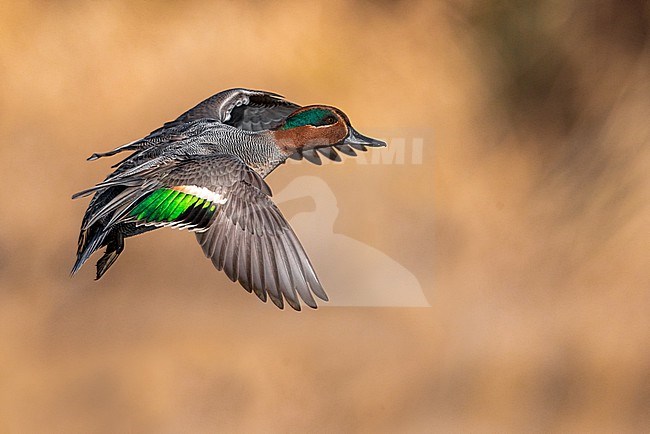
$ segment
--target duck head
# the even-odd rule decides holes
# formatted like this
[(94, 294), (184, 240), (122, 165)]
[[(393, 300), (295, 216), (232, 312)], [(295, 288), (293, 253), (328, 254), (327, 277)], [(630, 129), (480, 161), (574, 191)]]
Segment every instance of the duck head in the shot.
[(362, 135), (351, 126), (349, 119), (342, 111), (334, 107), (322, 105), (312, 105), (303, 107), (290, 114), (283, 123), (272, 132), (280, 149), (287, 154), (292, 154), (296, 151), (328, 147), (345, 144), (355, 147), (386, 147), (385, 142)]

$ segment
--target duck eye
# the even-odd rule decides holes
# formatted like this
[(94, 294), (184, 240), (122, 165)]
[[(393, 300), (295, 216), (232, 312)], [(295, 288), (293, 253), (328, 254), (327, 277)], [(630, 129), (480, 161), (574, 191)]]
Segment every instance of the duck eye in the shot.
[(325, 118), (324, 117), (323, 123), (326, 125), (331, 125), (336, 123), (337, 122), (337, 118), (334, 116), (332, 115), (330, 115)]

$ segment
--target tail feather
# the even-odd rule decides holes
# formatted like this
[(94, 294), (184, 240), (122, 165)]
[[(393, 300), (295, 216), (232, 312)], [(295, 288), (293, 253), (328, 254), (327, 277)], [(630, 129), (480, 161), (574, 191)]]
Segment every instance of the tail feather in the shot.
[(122, 232), (118, 230), (113, 230), (113, 235), (107, 244), (106, 250), (103, 256), (98, 261), (96, 265), (97, 270), (95, 280), (99, 280), (109, 268), (110, 268), (120, 255), (124, 248), (124, 238)]
[(104, 230), (104, 228), (92, 230), (93, 228), (82, 232), (80, 236), (80, 240), (77, 253), (77, 257), (71, 271), (71, 275), (76, 274), (83, 265), (95, 251), (102, 247), (103, 242), (108, 234), (108, 231)]
[[(97, 279), (101, 278), (104, 273), (109, 269), (123, 250), (125, 237), (132, 236), (151, 229), (138, 229), (134, 224), (125, 222), (125, 214), (149, 186), (147, 182), (127, 170), (117, 170), (110, 175), (102, 182), (92, 187), (79, 192), (73, 195), (73, 199), (94, 194), (83, 218), (78, 244), (76, 259), (71, 271), (71, 275), (76, 274), (89, 258), (99, 249), (106, 247), (106, 251), (97, 263)], [(132, 150), (137, 150), (141, 141), (136, 141), (117, 148), (109, 152), (93, 154), (89, 159), (91, 160), (116, 154), (123, 151)], [(153, 170), (145, 164), (147, 170)]]
[(95, 194), (83, 218), (78, 242), (77, 255), (76, 260), (71, 271), (71, 275), (75, 275), (78, 271), (94, 252), (106, 245), (105, 240), (113, 238), (109, 236), (115, 228), (108, 226), (101, 220), (95, 220), (92, 225), (88, 222), (94, 218), (98, 210), (103, 208), (110, 204), (112, 197), (122, 193), (119, 188), (111, 187)]

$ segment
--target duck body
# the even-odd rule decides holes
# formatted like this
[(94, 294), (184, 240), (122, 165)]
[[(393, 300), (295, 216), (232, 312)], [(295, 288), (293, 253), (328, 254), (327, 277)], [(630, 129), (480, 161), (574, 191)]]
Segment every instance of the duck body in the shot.
[(123, 250), (125, 239), (164, 226), (194, 231), (205, 253), (219, 270), (224, 270), (231, 280), (238, 280), (244, 288), (266, 301), (268, 295), (277, 307), (283, 308), (285, 299), (293, 309), (300, 310), (299, 296), (310, 307), (317, 307), (312, 294), (325, 301), (327, 297), (302, 246), (279, 210), (270, 199), (271, 190), (263, 179), (288, 158), (304, 159), (319, 164), (319, 154), (340, 161), (336, 150), (349, 155), (368, 146), (386, 146), (381, 142), (361, 135), (352, 128), (346, 115), (336, 108), (325, 106), (300, 107), (273, 93), (243, 89), (232, 89), (214, 95), (143, 138), (105, 153), (94, 153), (89, 160), (129, 151), (134, 152), (114, 166), (115, 170), (101, 183), (72, 197), (94, 195), (83, 218), (73, 275), (93, 253), (104, 246), (107, 250), (97, 264), (97, 280), (107, 271)]

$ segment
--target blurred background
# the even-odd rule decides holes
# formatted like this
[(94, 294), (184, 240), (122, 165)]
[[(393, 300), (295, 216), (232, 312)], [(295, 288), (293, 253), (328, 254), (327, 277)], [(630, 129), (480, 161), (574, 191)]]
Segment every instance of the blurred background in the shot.
[[(0, 228), (0, 432), (255, 432), (646, 431), (650, 425), (650, 58), (649, 51), (650, 7), (648, 1), (540, 1), (330, 2), (196, 2), (5, 2), (0, 8), (0, 169), (2, 173)], [(333, 230), (379, 250), (409, 270), (419, 282), (431, 308), (327, 307), (295, 313), (262, 303), (212, 268), (189, 233), (167, 230), (128, 240), (126, 252), (101, 281), (93, 281), (95, 256), (75, 278), (68, 277), (87, 200), (71, 201), (69, 195), (102, 179), (114, 161), (85, 162), (86, 156), (137, 139), (217, 91), (237, 86), (275, 91), (300, 104), (325, 103), (344, 109), (358, 129), (368, 135), (422, 138), (422, 164), (401, 164), (358, 164), (353, 159), (319, 168), (305, 163), (282, 167), (267, 179), (276, 193), (298, 176), (319, 176), (334, 191), (339, 211)], [(297, 199), (283, 208), (289, 217), (314, 208), (308, 200)], [(314, 266), (325, 277), (336, 274), (336, 261)], [(349, 274), (350, 291), (365, 276)], [(355, 261), (342, 251), (336, 257), (347, 266)], [(399, 293), (401, 281), (390, 282)]]

